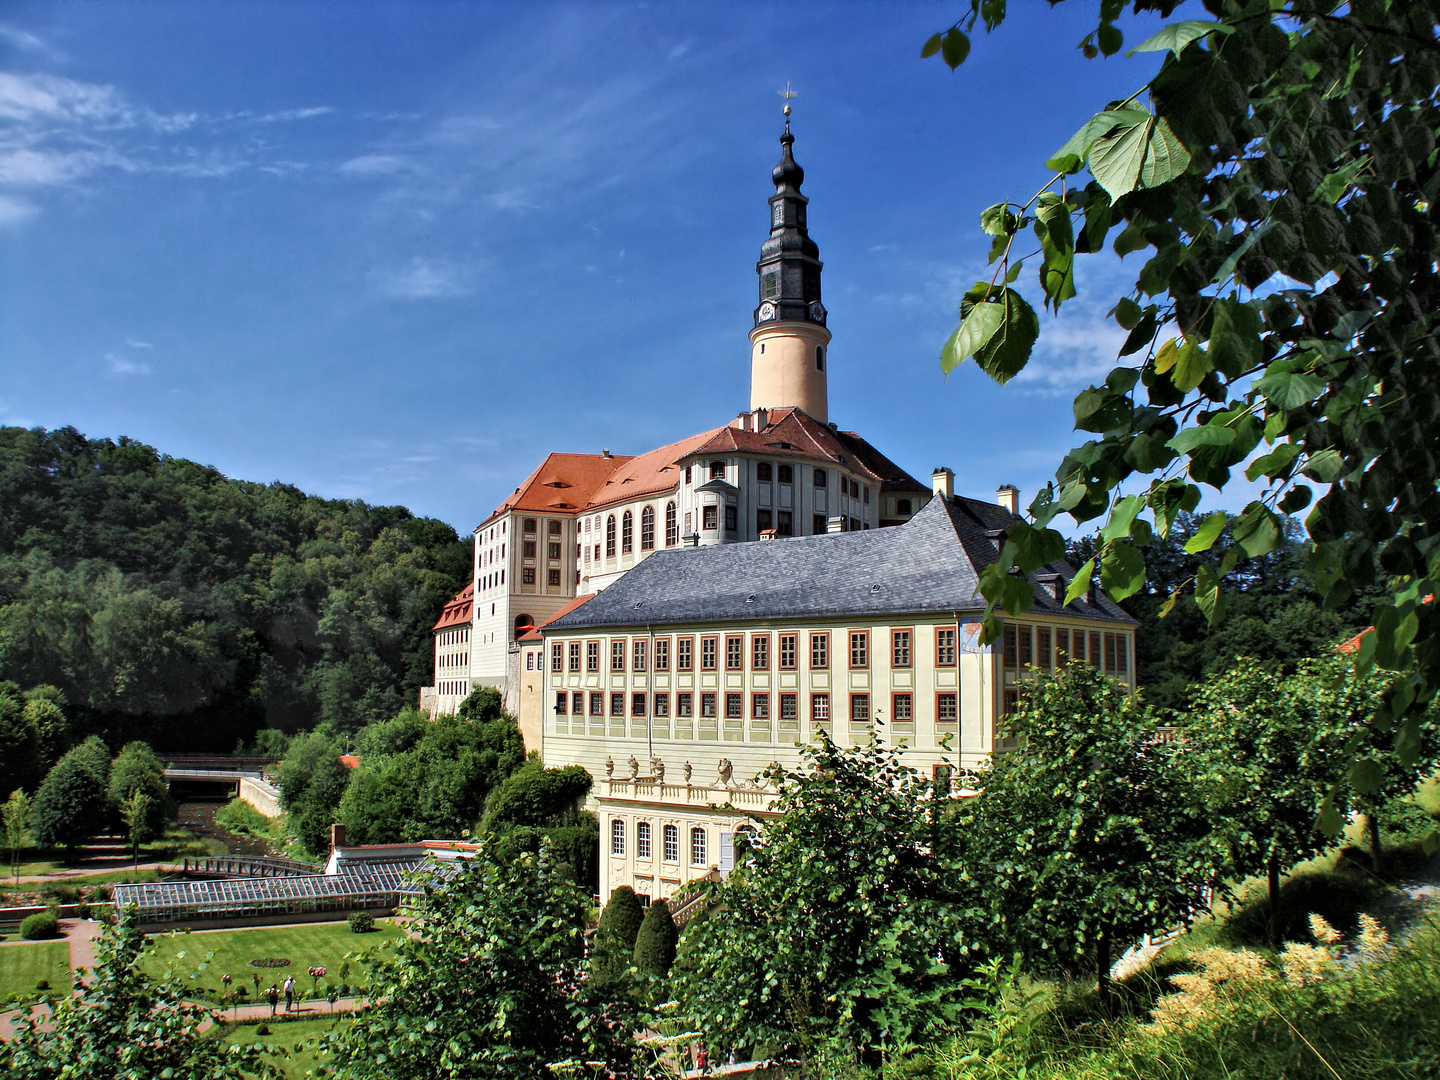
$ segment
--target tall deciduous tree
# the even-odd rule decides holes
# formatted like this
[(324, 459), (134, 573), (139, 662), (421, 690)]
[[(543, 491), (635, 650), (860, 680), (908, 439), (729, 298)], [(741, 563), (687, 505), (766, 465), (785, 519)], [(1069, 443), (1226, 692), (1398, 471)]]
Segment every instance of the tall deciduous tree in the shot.
[(847, 751), (824, 739), (804, 751), (806, 767), (774, 776), (783, 787), (762, 839), (715, 890), (716, 906), (700, 927), (687, 927), (684, 963), (673, 977), (687, 1010), (714, 1043), (762, 1053), (790, 1044), (806, 1051), (834, 1042), (869, 1059), (919, 1042), (959, 1018), (968, 953), (976, 943), (970, 932), (982, 925), (957, 843), (964, 837), (949, 819), (949, 805), (932, 801), (932, 781), (901, 762), (897, 750), (877, 742)]
[[(1076, 294), (1075, 258), (1104, 249), (1145, 255), (1132, 289), (1116, 298), (1111, 314), (1126, 336), (1116, 368), (1074, 400), (1076, 427), (1094, 437), (1069, 453), (981, 583), (991, 607), (1019, 614), (1032, 604), (1031, 585), (1008, 569), (1033, 570), (1058, 554), (1063, 539), (1050, 523), (1066, 511), (1081, 522), (1104, 517), (1103, 548), (1073, 579), (1077, 595), (1094, 573), (1117, 600), (1137, 592), (1145, 578), (1144, 544), (1240, 471), (1265, 487), (1235, 521), (1217, 570), (1203, 566), (1177, 589), (1192, 593), (1210, 620), (1219, 620), (1226, 604), (1220, 581), (1239, 559), (1272, 551), (1283, 533), (1279, 514), (1304, 512), (1309, 562), (1327, 604), (1335, 605), (1381, 580), (1388, 585), (1358, 659), (1396, 674), (1384, 704), (1371, 722), (1408, 762), (1420, 755), (1422, 717), (1440, 682), (1440, 559), (1440, 366), (1440, 276), (1436, 273), (1440, 46), (1435, 3), (1377, 0), (1204, 0), (1204, 17), (1170, 24), (1134, 49), (1163, 56), (1157, 75), (1089, 118), (1046, 164), (1053, 177), (1025, 203), (999, 202), (980, 215), (998, 270), (964, 294), (960, 325), (941, 353), (946, 371), (970, 357), (1001, 383), (1024, 368), (1040, 330), (1036, 313), (1015, 288), (1024, 260), (1039, 270), (1037, 291), (1055, 311)], [(996, 28), (1007, 16), (1005, 0), (970, 0), (967, 15), (922, 48), (956, 68), (969, 52), (968, 30)], [(1177, 0), (1107, 0), (1082, 48), (1091, 57), (1120, 51), (1124, 10), (1173, 12)], [(1185, 546), (1192, 554), (1219, 540), (1226, 519), (1212, 514)], [(1323, 807), (1327, 828), (1339, 828), (1337, 792)], [(1360, 769), (1357, 733), (1350, 779)]]
[(163, 834), (170, 807), (163, 766), (147, 743), (136, 741), (124, 746), (111, 765), (108, 787), (108, 798), (117, 808), (137, 794), (146, 795), (145, 814), (141, 827), (146, 839)]
[(93, 738), (68, 752), (50, 771), (40, 785), (31, 810), (32, 831), (38, 843), (45, 845), (78, 846), (105, 828), (110, 820), (110, 804), (107, 796), (108, 752), (98, 738)]
[(1137, 696), (1087, 664), (1072, 664), (1027, 686), (1020, 709), (1006, 720), (1020, 744), (997, 758), (981, 783), (982, 791), (962, 808), (969, 860), (966, 871), (983, 893), (996, 949), (1017, 948), (1034, 970), (1095, 972), (1103, 995), (1114, 958), (1145, 934), (1172, 928), (1201, 908), (1208, 873), (1199, 844), (1208, 829), (1203, 819), (1187, 815), (1189, 782), (1178, 750), (1160, 739), (1152, 713)]
[(10, 853), (14, 877), (18, 884), (19, 853), (28, 843), (30, 832), (31, 801), (23, 790), (17, 789), (11, 793), (5, 804), (0, 809), (0, 816), (3, 820), (7, 848)]

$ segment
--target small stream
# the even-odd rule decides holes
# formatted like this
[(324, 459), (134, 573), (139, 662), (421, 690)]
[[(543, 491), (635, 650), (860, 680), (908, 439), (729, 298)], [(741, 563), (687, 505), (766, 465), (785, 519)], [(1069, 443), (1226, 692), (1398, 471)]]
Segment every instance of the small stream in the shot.
[(269, 845), (262, 840), (231, 833), (215, 821), (215, 814), (225, 803), (213, 801), (195, 801), (179, 803), (177, 818), (180, 825), (191, 832), (208, 840), (214, 840), (224, 845), (225, 854), (260, 856), (275, 854)]

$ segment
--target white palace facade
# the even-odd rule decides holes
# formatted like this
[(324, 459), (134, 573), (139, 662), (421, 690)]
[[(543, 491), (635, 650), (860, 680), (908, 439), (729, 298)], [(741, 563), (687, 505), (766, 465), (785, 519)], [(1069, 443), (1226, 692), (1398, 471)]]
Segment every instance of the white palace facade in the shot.
[(453, 711), (474, 687), (495, 686), (520, 719), (526, 742), (550, 767), (581, 763), (597, 780), (586, 805), (601, 818), (601, 895), (624, 883), (652, 899), (667, 896), (686, 882), (730, 869), (735, 832), (762, 824), (775, 794), (762, 775), (772, 765), (799, 766), (801, 745), (823, 731), (842, 744), (861, 742), (875, 725), (924, 770), (970, 770), (998, 749), (997, 722), (1016, 701), (1028, 673), (1075, 657), (1133, 684), (1134, 622), (1098, 590), (1065, 604), (1071, 568), (1058, 562), (1032, 576), (1038, 601), (1027, 618), (1008, 622), (997, 648), (979, 645), (979, 573), (995, 560), (1018, 511), (1016, 489), (1002, 486), (995, 502), (958, 496), (946, 468), (923, 485), (857, 435), (828, 422), (829, 344), (817, 246), (809, 235), (788, 120), (770, 203), (770, 233), (761, 250), (751, 343), (751, 407), (724, 425), (637, 456), (552, 453), (474, 530), (474, 582), (448, 605), (435, 627), (435, 683), (420, 693), (428, 712)]

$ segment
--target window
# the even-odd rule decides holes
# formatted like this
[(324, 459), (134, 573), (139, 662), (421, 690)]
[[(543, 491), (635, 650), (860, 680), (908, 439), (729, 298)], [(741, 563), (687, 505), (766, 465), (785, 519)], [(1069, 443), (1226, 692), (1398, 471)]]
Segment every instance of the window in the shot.
[(692, 866), (704, 866), (707, 862), (707, 837), (706, 830), (702, 828), (692, 828), (691, 833), (691, 852)]
[(665, 523), (665, 543), (667, 547), (675, 546), (678, 542), (678, 534), (677, 513), (674, 501), (667, 503)]
[(718, 507), (713, 504), (702, 507), (703, 529), (712, 531), (718, 529)]
[(687, 536), (692, 533), (692, 512), (687, 511), (684, 516), (684, 530)]
[(828, 523), (825, 514), (814, 514), (812, 517), (812, 534), (817, 535), (824, 535), (828, 530)]
[(548, 544), (548, 557), (553, 560), (561, 558), (561, 544), (558, 542), (552, 542)]
[(725, 461), (712, 461), (709, 465), (709, 480), (725, 480)]
[(759, 671), (769, 671), (770, 638), (766, 635), (757, 635), (752, 638), (752, 670)]
[(773, 515), (771, 510), (767, 508), (757, 509), (756, 518), (757, 533), (765, 532), (773, 527), (772, 523)]
[(830, 718), (830, 702), (828, 693), (817, 693), (812, 695), (812, 721), (818, 726), (828, 726)]
[(655, 550), (655, 512), (653, 506), (647, 506), (642, 510), (641, 519), (641, 551)]
[(937, 694), (936, 719), (936, 724), (956, 724), (958, 720), (958, 713), (957, 694), (952, 692)]
[(738, 525), (738, 517), (737, 506), (728, 503), (725, 507), (725, 527), (726, 531), (731, 532), (737, 531)]
[(587, 562), (591, 561), (591, 549), (589, 545), (585, 545), (582, 550), (583, 556), (583, 560)]
[(656, 672), (665, 672), (669, 670), (670, 642), (668, 638), (664, 638), (654, 641), (654, 668)]
[(1037, 641), (1038, 665), (1041, 669), (1048, 670), (1052, 668), (1051, 647), (1051, 640), (1052, 632), (1050, 627), (1040, 627), (1036, 629)]
[(636, 857), (642, 859), (651, 859), (651, 826), (649, 822), (638, 822), (636, 832)]
[(773, 469), (771, 463), (767, 462), (762, 462), (757, 465), (757, 480), (762, 481), (771, 481), (773, 477)]
[(797, 666), (797, 646), (798, 634), (780, 634), (779, 639), (779, 669), (784, 670), (794, 670)]
[(1069, 658), (1070, 644), (1070, 637), (1069, 630), (1065, 628), (1056, 628), (1055, 633), (1055, 662), (1057, 666), (1062, 664)]
[(798, 696), (793, 693), (781, 693), (780, 698), (780, 719), (793, 721), (798, 719)]
[(743, 695), (739, 693), (726, 693), (726, 719), (743, 719)]
[(551, 520), (548, 524), (548, 531), (550, 535), (557, 536), (561, 534), (562, 530), (562, 525), (560, 521), (556, 520)]
[(936, 666), (953, 666), (956, 661), (956, 629), (949, 627), (936, 628)]
[(682, 718), (689, 718), (693, 716), (693, 695), (688, 692), (677, 693), (676, 704), (676, 716)]
[(625, 664), (626, 644), (624, 639), (614, 639), (611, 643), (610, 672), (622, 672), (626, 670)]
[(669, 696), (665, 693), (658, 693), (654, 696), (653, 715), (658, 719), (668, 719), (669, 715)]
[(716, 670), (717, 662), (718, 638), (714, 637), (702, 637), (701, 642), (701, 670)]
[(564, 692), (560, 692), (556, 694), (555, 713), (558, 715), (567, 715), (568, 693)]
[(1014, 668), (1018, 665), (1018, 640), (1015, 625), (1006, 625), (1003, 631), (1003, 667)]
[(702, 718), (716, 718), (716, 694), (712, 692), (701, 693), (701, 709), (700, 714)]
[(621, 554), (629, 554), (633, 552), (633, 516), (631, 511), (627, 510), (622, 514), (621, 527)]
[(868, 505), (870, 501), (870, 490), (867, 484), (862, 489), (862, 499), (863, 503)]
[(692, 466), (686, 466), (684, 473), (684, 482), (688, 485), (692, 483)]
[(726, 671), (733, 671), (743, 670), (744, 652), (744, 636), (726, 636)]
[(647, 695), (642, 692), (637, 692), (632, 694), (631, 707), (631, 713), (632, 717), (643, 717), (647, 715), (646, 702)]
[(562, 672), (564, 656), (563, 653), (563, 647), (561, 643), (557, 642), (552, 644), (551, 653), (551, 672)]
[(523, 519), (523, 533), (532, 534), (536, 532), (536, 519), (527, 517)]
[(647, 664), (647, 640), (642, 638), (635, 638), (633, 645), (633, 653), (632, 672), (645, 672)]
[(614, 558), (616, 554), (616, 540), (615, 519), (612, 514), (606, 518), (605, 537), (606, 558)]
[[(857, 518), (851, 517), (848, 520), (848, 531), (860, 531), (861, 527), (860, 521)], [(868, 522), (865, 527), (868, 528)]]
[(616, 819), (612, 821), (612, 855), (619, 856), (625, 856), (626, 827), (623, 821)]
[(822, 346), (817, 346), (815, 356), (816, 370), (824, 372), (824, 350)]
[(1117, 660), (1116, 635), (1112, 633), (1105, 633), (1104, 638), (1104, 671), (1109, 674), (1114, 674), (1118, 671)]
[(577, 717), (584, 715), (584, 693), (576, 691), (572, 695), (572, 714)]
[(693, 638), (682, 638), (677, 641), (677, 657), (676, 670), (682, 672), (693, 671)]
[(1099, 667), (1101, 663), (1101, 640), (1102, 636), (1100, 632), (1091, 632), (1089, 636), (1089, 662), (1094, 666)]
[(604, 715), (604, 695), (600, 692), (591, 692), (589, 703), (589, 712), (591, 716), (600, 717)]
[(870, 697), (869, 693), (857, 693), (851, 695), (851, 722), (858, 724), (865, 724), (871, 720)]
[(816, 633), (811, 635), (810, 640), (811, 656), (810, 665), (812, 669), (821, 669), (828, 668), (828, 653), (829, 637), (828, 633)]
[(679, 859), (678, 826), (668, 824), (663, 826), (662, 834), (663, 840), (663, 857), (666, 862), (678, 863)]
[(1022, 668), (1031, 666), (1034, 662), (1034, 643), (1033, 628), (1029, 626), (1019, 626), (1018, 631), (1019, 649), (1019, 663)]
[(769, 697), (768, 693), (756, 693), (752, 695), (752, 715), (754, 719), (761, 720), (769, 720)]
[(908, 516), (912, 514), (912, 501), (909, 499), (899, 499), (896, 503), (896, 508), (897, 514)]
[(913, 723), (913, 696), (909, 693), (895, 693), (892, 698), (892, 710), (893, 722), (897, 724), (908, 724)]
[(536, 580), (536, 573), (534, 568), (522, 568), (522, 584), (533, 585)]
[(793, 466), (786, 464), (782, 464), (778, 466), (778, 482), (784, 484), (789, 484), (793, 483)]
[(1117, 673), (1123, 675), (1128, 673), (1128, 639), (1123, 635), (1117, 635)]
[(615, 692), (610, 695), (610, 715), (613, 717), (623, 717), (625, 713), (625, 696), (623, 692)]
[(532, 558), (536, 556), (536, 542), (532, 540), (525, 540), (522, 546), (522, 556), (526, 558)]
[(580, 655), (581, 643), (577, 641), (568, 642), (568, 670), (571, 672), (580, 672)]
[(594, 673), (599, 671), (599, 641), (590, 641), (586, 643), (586, 671)]
[(767, 299), (773, 298), (778, 295), (778, 271), (772, 271), (765, 273), (762, 277), (762, 285), (763, 297)]
[(817, 488), (823, 488), (827, 487), (827, 473), (825, 469), (821, 468), (815, 468), (813, 474), (813, 486)]
[(781, 510), (777, 512), (777, 525), (776, 530), (778, 536), (788, 537), (793, 535), (793, 511)]
[(1019, 707), (1019, 694), (1017, 689), (1008, 689), (1003, 692), (1002, 715), (1009, 715), (1017, 711)]
[(853, 631), (849, 633), (850, 665), (852, 669), (868, 667), (868, 642), (869, 636), (868, 631)]
[(907, 668), (911, 666), (911, 653), (912, 631), (908, 630), (892, 630), (892, 667), (899, 668)]
[(553, 587), (558, 587), (561, 583), (561, 571), (558, 569), (552, 569), (547, 571), (547, 585)]
[(535, 656), (532, 652), (528, 651), (526, 653), (526, 670), (534, 670), (534, 664)]

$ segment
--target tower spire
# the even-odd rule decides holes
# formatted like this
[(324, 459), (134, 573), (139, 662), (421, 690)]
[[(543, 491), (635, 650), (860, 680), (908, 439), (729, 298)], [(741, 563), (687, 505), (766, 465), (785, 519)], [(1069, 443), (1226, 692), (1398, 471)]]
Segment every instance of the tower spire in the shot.
[(830, 340), (821, 293), (821, 264), (816, 243), (810, 238), (806, 221), (808, 200), (800, 191), (806, 173), (793, 157), (794, 138), (790, 126), (790, 100), (797, 95), (787, 86), (783, 92), (785, 124), (781, 142), (781, 160), (772, 171), (775, 192), (769, 199), (771, 228), (756, 265), (760, 293), (752, 333), (752, 408), (799, 407), (820, 421), (828, 420), (827, 362), (826, 349)]

